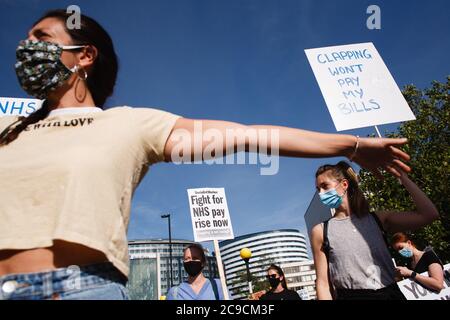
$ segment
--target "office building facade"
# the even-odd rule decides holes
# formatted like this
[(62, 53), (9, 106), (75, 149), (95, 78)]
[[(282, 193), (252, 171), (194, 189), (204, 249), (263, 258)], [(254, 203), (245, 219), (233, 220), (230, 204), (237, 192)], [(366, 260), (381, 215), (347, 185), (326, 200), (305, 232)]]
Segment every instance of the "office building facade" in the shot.
[(226, 240), (219, 243), (222, 258), (225, 270), (228, 289), (233, 299), (242, 299), (247, 297), (249, 293), (248, 283), (246, 280), (246, 267), (244, 262), (240, 256), (240, 251), (243, 247), (252, 250), (252, 256), (249, 262), (249, 268), (253, 278), (253, 282), (264, 281), (267, 267), (272, 263), (279, 265), (304, 261), (309, 259), (306, 244), (306, 238), (299, 230), (293, 229), (281, 229), (244, 235), (231, 240)]

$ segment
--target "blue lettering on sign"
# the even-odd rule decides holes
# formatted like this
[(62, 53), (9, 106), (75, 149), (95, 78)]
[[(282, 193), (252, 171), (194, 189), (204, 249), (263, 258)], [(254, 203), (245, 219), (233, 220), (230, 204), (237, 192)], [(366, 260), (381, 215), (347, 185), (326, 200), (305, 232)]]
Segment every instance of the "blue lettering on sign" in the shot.
[[(21, 113), (22, 115), (23, 110), (24, 102), (20, 102), (20, 106), (18, 105), (19, 103), (15, 103), (18, 101), (14, 101), (12, 104), (11, 109), (11, 115), (16, 109), (20, 115)], [(15, 105), (17, 104), (17, 106)]]
[(344, 100), (337, 104), (337, 108), (341, 114), (346, 115), (371, 112), (381, 109), (381, 105), (374, 97), (368, 97), (369, 93), (366, 92), (368, 88), (363, 87), (368, 84), (364, 79), (364, 71), (366, 70), (364, 62), (373, 58), (369, 48), (357, 50), (343, 50), (317, 54), (316, 58), (318, 62), (326, 67), (330, 76), (334, 78), (342, 93)]
[(338, 106), (338, 108), (342, 114), (347, 115), (354, 113), (368, 112), (374, 110), (380, 109), (381, 108), (380, 104), (375, 101), (374, 99), (370, 99), (367, 103), (367, 101), (350, 102), (340, 103)]
[(9, 102), (7, 102), (3, 104), (1, 100), (0, 102), (0, 109), (1, 113), (5, 114), (7, 113), (8, 103)]
[(30, 99), (19, 100), (21, 99), (8, 100), (4, 98), (0, 99), (0, 114), (9, 115), (29, 115), (38, 109), (37, 102)]
[(358, 72), (362, 72), (362, 64), (357, 64), (355, 65), (347, 66), (335, 67), (333, 68), (329, 67), (328, 69), (331, 75), (334, 76), (344, 74), (348, 74)]
[(355, 77), (345, 77), (347, 78), (338, 79), (337, 81), (341, 88), (342, 87), (345, 85), (348, 86), (359, 86), (360, 82), (359, 81), (359, 77), (353, 78)]
[(319, 63), (324, 64), (328, 62), (329, 63), (341, 61), (345, 61), (365, 59), (372, 59), (372, 54), (367, 50), (369, 49), (365, 49), (363, 50), (345, 51), (333, 52), (329, 54), (323, 53), (317, 55), (317, 59)]
[(32, 113), (37, 110), (36, 105), (36, 103), (35, 102), (32, 102), (28, 103), (28, 104), (26, 112), (28, 115)]
[(344, 91), (343, 94), (346, 99), (350, 98), (348, 97), (358, 98), (362, 99), (364, 94), (362, 87), (361, 89), (355, 90)]

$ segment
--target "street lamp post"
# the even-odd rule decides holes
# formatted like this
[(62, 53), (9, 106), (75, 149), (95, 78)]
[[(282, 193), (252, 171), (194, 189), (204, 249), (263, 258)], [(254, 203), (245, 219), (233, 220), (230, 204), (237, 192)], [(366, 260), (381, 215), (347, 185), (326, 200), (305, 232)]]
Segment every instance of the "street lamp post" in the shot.
[(249, 288), (249, 293), (252, 294), (253, 294), (253, 290), (252, 285), (250, 272), (249, 265), (249, 261), (252, 255), (251, 250), (248, 249), (248, 248), (244, 248), (240, 250), (240, 255), (241, 257), (244, 261), (246, 266), (247, 274), (247, 280)]
[(173, 281), (172, 274), (173, 276), (172, 267), (172, 246), (171, 227), (171, 221), (170, 214), (165, 214), (161, 215), (161, 218), (168, 218), (168, 222), (169, 238), (169, 268), (170, 272), (169, 276), (170, 282), (170, 287), (173, 287)]

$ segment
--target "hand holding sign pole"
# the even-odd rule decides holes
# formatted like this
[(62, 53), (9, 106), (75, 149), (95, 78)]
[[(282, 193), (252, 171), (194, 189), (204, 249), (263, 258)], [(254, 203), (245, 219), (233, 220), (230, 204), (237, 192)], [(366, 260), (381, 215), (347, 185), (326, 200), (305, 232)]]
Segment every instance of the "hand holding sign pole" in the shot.
[(194, 240), (198, 242), (207, 241), (213, 241), (220, 278), (222, 286), (223, 293), (225, 300), (229, 300), (228, 292), (225, 280), (225, 275), (222, 262), (218, 240), (233, 239), (234, 236), (227, 204), (224, 188), (201, 188), (197, 189), (187, 189), (190, 207), (192, 223), (194, 234)]

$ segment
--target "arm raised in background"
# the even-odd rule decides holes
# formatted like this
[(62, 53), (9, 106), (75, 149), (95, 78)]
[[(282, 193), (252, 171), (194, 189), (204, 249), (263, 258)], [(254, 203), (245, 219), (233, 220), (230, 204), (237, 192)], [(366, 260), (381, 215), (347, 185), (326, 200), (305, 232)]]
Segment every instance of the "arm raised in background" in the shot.
[(389, 211), (381, 211), (376, 213), (383, 225), (385, 230), (391, 233), (417, 230), (431, 223), (440, 217), (437, 209), (430, 199), (427, 196), (415, 183), (408, 178), (407, 174), (406, 174), (400, 170), (401, 176), (399, 179), (411, 196), (412, 199), (416, 206), (416, 210), (403, 212)]

